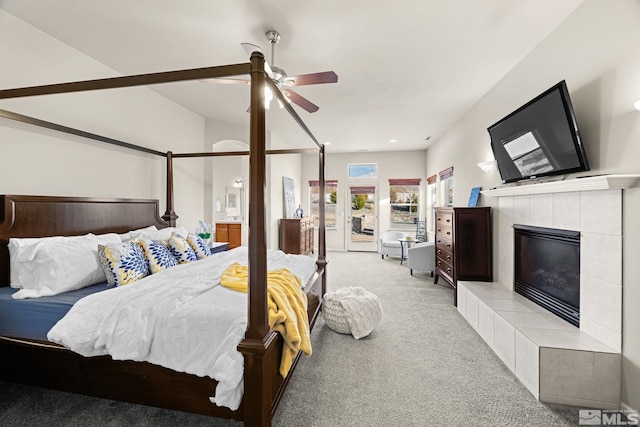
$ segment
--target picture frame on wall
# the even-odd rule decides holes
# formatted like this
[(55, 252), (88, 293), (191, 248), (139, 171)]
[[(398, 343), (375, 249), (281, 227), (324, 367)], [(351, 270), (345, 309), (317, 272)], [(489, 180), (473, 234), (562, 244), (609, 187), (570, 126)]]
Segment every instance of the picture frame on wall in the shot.
[(284, 218), (294, 218), (296, 206), (295, 201), (295, 189), (294, 180), (289, 177), (283, 176), (283, 191), (284, 213)]

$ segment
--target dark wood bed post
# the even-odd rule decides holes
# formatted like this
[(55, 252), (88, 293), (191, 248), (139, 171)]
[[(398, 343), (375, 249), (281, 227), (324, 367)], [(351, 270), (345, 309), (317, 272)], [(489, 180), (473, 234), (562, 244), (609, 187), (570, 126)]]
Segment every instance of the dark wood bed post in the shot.
[[(326, 292), (326, 270), (325, 268), (327, 263), (326, 256), (326, 230), (325, 197), (319, 197), (319, 216), (318, 239), (318, 258), (316, 262), (319, 268), (325, 269), (322, 278), (322, 297)], [(325, 146), (320, 144), (319, 153), (319, 194), (324, 196), (325, 192), (326, 183), (325, 172)]]
[(258, 52), (254, 52), (251, 57), (251, 100), (250, 123), (249, 230), (248, 260), (249, 270), (249, 278), (248, 291), (249, 295), (248, 324), (244, 339), (237, 348), (244, 356), (245, 361), (244, 420), (245, 426), (271, 426), (272, 397), (268, 361), (268, 350), (275, 342), (277, 334), (270, 330), (268, 323), (267, 292), (266, 227), (265, 222), (266, 142), (264, 96), (265, 79), (264, 64), (264, 56)]
[(173, 156), (171, 150), (166, 153), (167, 164), (166, 162), (166, 209), (165, 214), (161, 217), (170, 224), (168, 226), (175, 227), (176, 225), (176, 220), (178, 217), (174, 210), (173, 180)]

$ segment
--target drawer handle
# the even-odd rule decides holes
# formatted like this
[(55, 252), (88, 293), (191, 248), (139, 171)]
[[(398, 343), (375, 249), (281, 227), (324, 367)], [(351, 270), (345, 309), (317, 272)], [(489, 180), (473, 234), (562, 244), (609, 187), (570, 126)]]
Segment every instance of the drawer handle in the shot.
[(446, 221), (447, 223), (451, 222), (451, 219), (447, 219)]
[(446, 257), (446, 261), (447, 259), (448, 261), (452, 259), (451, 258), (448, 254)]
[(451, 268), (447, 268), (446, 272), (447, 270), (447, 273), (451, 273)]

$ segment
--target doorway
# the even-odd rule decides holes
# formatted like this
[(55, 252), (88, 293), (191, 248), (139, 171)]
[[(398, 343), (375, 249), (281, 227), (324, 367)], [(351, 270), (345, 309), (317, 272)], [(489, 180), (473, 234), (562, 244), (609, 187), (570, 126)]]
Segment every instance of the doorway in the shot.
[(377, 227), (378, 218), (377, 209), (377, 189), (375, 185), (351, 185), (347, 184), (346, 199), (346, 239), (347, 243), (346, 247), (348, 251), (368, 251), (375, 252), (378, 250), (377, 239), (378, 234)]

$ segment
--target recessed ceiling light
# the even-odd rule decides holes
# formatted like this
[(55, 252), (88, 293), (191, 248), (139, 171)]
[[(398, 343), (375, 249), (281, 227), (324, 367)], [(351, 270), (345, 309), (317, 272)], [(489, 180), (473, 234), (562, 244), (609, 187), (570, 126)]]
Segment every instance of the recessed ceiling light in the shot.
[(391, 138), (390, 143), (396, 143), (397, 141), (397, 139), (392, 139)]
[(331, 146), (331, 142), (324, 142), (323, 145), (329, 146), (330, 144)]

